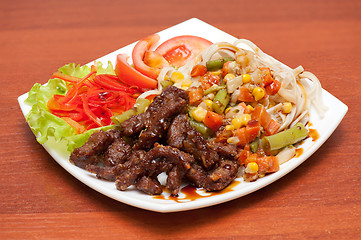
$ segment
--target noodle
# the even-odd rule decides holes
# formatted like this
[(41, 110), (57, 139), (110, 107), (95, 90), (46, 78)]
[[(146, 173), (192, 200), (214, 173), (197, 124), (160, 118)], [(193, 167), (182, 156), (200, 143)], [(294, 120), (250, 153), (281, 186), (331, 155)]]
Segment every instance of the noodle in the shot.
[[(192, 78), (190, 74), (194, 66), (198, 64), (205, 66), (207, 62), (216, 58), (232, 57), (236, 59), (244, 56), (250, 61), (246, 63), (238, 62), (239, 65), (232, 66), (234, 71), (237, 75), (248, 73), (252, 75), (254, 79), (254, 85), (258, 84), (257, 78), (261, 73), (258, 69), (265, 68), (269, 68), (274, 78), (282, 84), (276, 95), (268, 97), (259, 103), (263, 104), (269, 114), (281, 124), (278, 132), (293, 126), (300, 121), (307, 123), (309, 110), (311, 104), (316, 110), (321, 118), (327, 109), (322, 100), (322, 90), (320, 82), (314, 74), (304, 71), (302, 66), (293, 69), (283, 64), (265, 53), (252, 42), (245, 39), (238, 39), (232, 44), (225, 42), (215, 43), (201, 53), (195, 58), (176, 70), (171, 67), (163, 68), (158, 77), (158, 83), (170, 77), (173, 71), (178, 71), (182, 73), (184, 77), (193, 81), (192, 86), (200, 85), (199, 81), (199, 77)], [(240, 91), (235, 86), (230, 94), (231, 99), (230, 104), (235, 104)], [(291, 110), (287, 113), (282, 112), (282, 104), (287, 102), (292, 104)], [(158, 91), (162, 90), (161, 84), (158, 84)], [(180, 86), (180, 84), (175, 85)]]

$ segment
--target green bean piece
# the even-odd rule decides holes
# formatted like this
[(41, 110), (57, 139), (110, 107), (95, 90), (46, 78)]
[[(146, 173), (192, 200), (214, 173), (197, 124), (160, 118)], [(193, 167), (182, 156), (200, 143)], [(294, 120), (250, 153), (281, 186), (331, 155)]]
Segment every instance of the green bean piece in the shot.
[(191, 120), (190, 121), (190, 125), (197, 130), (197, 131), (201, 133), (204, 138), (206, 138), (210, 137), (213, 133), (213, 131), (204, 124), (202, 123)]
[(160, 84), (161, 85), (163, 89), (165, 89), (170, 86), (174, 84), (173, 83), (171, 80), (163, 80), (165, 81), (161, 81)]
[(120, 125), (120, 124), (134, 115), (136, 115), (137, 112), (133, 109), (129, 109), (131, 110), (126, 111), (121, 114), (117, 115), (111, 117), (112, 122), (116, 125)]
[(216, 92), (222, 89), (224, 89), (227, 87), (225, 86), (214, 85), (204, 91), (203, 94), (204, 96), (214, 92)]
[(254, 141), (249, 144), (250, 148), (250, 149), (253, 153), (257, 152), (259, 145), (259, 138), (256, 138)]
[(136, 114), (138, 114), (143, 113), (150, 104), (150, 100), (143, 98), (138, 98), (135, 104), (134, 103), (134, 108), (136, 108)]
[(220, 58), (222, 59), (211, 60), (206, 62), (207, 71), (215, 71), (223, 68), (224, 63), (230, 61), (234, 61), (234, 59), (232, 58)]
[(218, 91), (213, 100), (213, 104), (212, 105), (213, 109), (216, 113), (221, 114), (223, 113), (230, 100), (229, 97), (228, 93), (226, 89), (222, 89)]
[(308, 131), (302, 123), (297, 123), (297, 124), (289, 129), (283, 131), (273, 135), (269, 136), (265, 136), (263, 139), (263, 144), (265, 144), (265, 148), (271, 151), (280, 149), (287, 146), (297, 143), (302, 140), (308, 136)]
[(150, 102), (148, 99), (142, 98), (138, 98), (133, 108), (129, 110), (122, 113), (122, 114), (111, 117), (112, 122), (116, 125), (119, 125), (126, 120), (133, 116), (144, 112), (148, 106), (149, 106)]

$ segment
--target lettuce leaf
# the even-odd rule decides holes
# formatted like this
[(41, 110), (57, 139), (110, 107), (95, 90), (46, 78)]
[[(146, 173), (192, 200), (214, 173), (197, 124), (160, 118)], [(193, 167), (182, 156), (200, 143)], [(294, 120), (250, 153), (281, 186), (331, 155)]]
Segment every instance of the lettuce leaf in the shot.
[[(49, 110), (47, 106), (48, 101), (56, 94), (65, 95), (68, 90), (65, 81), (56, 78), (54, 79), (50, 79), (46, 84), (42, 85), (36, 82), (29, 92), (29, 96), (24, 102), (32, 107), (28, 114), (26, 116), (26, 120), (37, 138), (37, 141), (41, 144), (46, 143), (51, 136), (58, 142), (66, 139), (68, 152), (72, 152), (76, 148), (82, 146), (93, 132), (100, 129), (105, 130), (115, 127), (113, 126), (107, 126), (90, 130), (81, 134), (77, 134), (74, 128), (67, 123), (62, 119), (52, 114)], [(91, 72), (91, 68), (86, 65), (82, 66), (71, 63), (59, 68), (59, 71), (63, 73), (72, 76), (82, 78)], [(115, 75), (115, 73), (111, 62), (108, 62), (108, 66), (104, 68), (101, 62), (98, 62), (98, 70), (97, 74), (110, 74)]]

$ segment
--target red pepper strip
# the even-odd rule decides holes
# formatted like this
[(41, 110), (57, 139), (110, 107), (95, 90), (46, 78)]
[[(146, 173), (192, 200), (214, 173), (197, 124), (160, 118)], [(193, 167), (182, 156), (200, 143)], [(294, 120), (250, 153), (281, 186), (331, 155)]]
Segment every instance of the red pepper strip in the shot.
[(79, 88), (81, 87), (82, 83), (86, 81), (89, 77), (96, 73), (97, 72), (91, 72), (88, 74), (83, 78), (79, 81), (70, 89), (69, 90), (65, 96), (65, 97), (59, 102), (63, 104), (67, 102), (67, 103), (71, 103), (75, 99), (78, 94)]
[(112, 75), (107, 75), (103, 74), (105, 75), (97, 75), (94, 80), (94, 82), (103, 87), (107, 89), (128, 92), (132, 94), (134, 93), (134, 90), (130, 88), (125, 86), (122, 84), (118, 82), (118, 78), (116, 76)]
[(72, 119), (73, 118), (66, 117), (62, 117), (63, 121), (64, 120), (70, 125), (75, 128), (78, 134), (81, 133), (85, 132), (86, 131), (85, 127), (80, 124)]
[(87, 99), (85, 95), (82, 95), (82, 99), (84, 111), (87, 116), (97, 125), (100, 127), (104, 126), (100, 119), (93, 113), (89, 107)]
[(64, 74), (60, 72), (55, 72), (54, 74), (53, 72), (52, 78), (58, 78), (64, 80), (68, 82), (75, 83), (79, 82), (82, 79), (80, 78)]

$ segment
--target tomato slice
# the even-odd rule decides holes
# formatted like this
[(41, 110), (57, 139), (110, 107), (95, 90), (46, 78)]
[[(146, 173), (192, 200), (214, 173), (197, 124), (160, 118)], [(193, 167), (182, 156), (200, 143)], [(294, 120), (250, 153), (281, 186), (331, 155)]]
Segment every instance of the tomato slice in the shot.
[(159, 53), (168, 61), (170, 65), (174, 66), (179, 67), (183, 66), (186, 62), (192, 59), (202, 51), (211, 45), (212, 45), (212, 42), (200, 37), (188, 35), (181, 35), (183, 36), (178, 36), (170, 39), (164, 42), (157, 47), (155, 51)]
[(127, 60), (128, 56), (124, 54), (118, 54), (116, 62), (115, 71), (115, 72), (118, 77), (120, 81), (130, 86), (137, 86), (141, 88), (156, 88), (157, 86), (157, 81), (145, 75), (138, 71), (130, 65), (128, 64)]
[(143, 74), (151, 78), (156, 79), (159, 73), (160, 69), (148, 66), (144, 61), (144, 58), (146, 54), (150, 49), (150, 48), (158, 42), (160, 38), (158, 34), (154, 34), (149, 36), (148, 36), (138, 41), (138, 42), (133, 49), (132, 54), (132, 58), (134, 66), (134, 68)]

